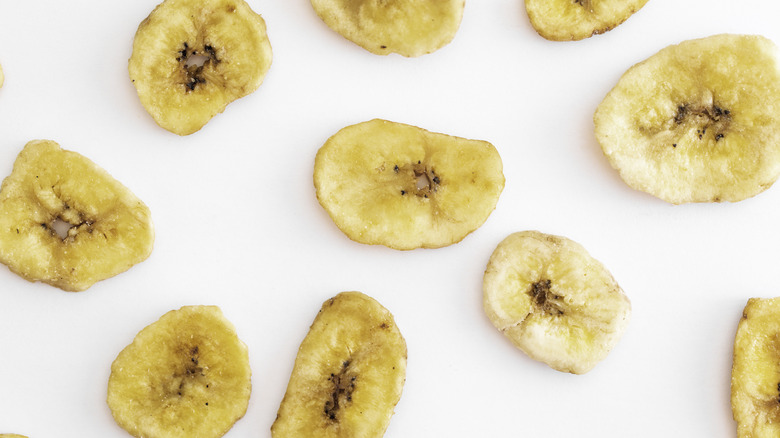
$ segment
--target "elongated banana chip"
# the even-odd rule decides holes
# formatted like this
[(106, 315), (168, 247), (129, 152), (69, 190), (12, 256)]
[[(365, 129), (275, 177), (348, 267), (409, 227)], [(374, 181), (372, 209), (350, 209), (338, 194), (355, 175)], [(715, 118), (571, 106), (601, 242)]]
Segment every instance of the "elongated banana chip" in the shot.
[(600, 104), (594, 115), (595, 134), (607, 158), (627, 184), (635, 189), (647, 192), (670, 203), (738, 201), (754, 196), (771, 186), (780, 174), (780, 73), (776, 46), (765, 37), (725, 34), (685, 42), (664, 49), (628, 70)]
[(128, 189), (93, 162), (78, 153), (61, 149), (57, 143), (49, 140), (36, 140), (28, 143), (17, 157), (13, 170), (0, 187), (0, 261), (20, 276), (30, 281), (41, 281), (68, 291), (83, 291), (98, 281), (106, 279), (125, 271), (148, 257), (153, 249), (154, 231), (149, 208)]
[(531, 23), (535, 30), (544, 38), (556, 41), (581, 40), (595, 35), (604, 33), (618, 26), (643, 7), (648, 0), (525, 0), (525, 7)]
[(255, 91), (261, 84), (271, 64), (272, 52), (263, 18), (252, 10), (244, 0), (165, 0), (140, 24), (134, 38), (132, 55), (129, 61), (129, 74), (142, 104), (160, 127), (179, 135), (187, 135), (198, 131), (215, 115), (222, 112), (228, 104)]
[(246, 412), (251, 390), (251, 375), (247, 347), (238, 337), (234, 327), (216, 306), (187, 306), (164, 314), (159, 320), (140, 331), (130, 345), (123, 349), (112, 364), (108, 387), (107, 403), (117, 423), (132, 435), (141, 438), (215, 438), (223, 436)]
[(314, 183), (318, 200), (341, 230), (351, 239), (364, 244), (379, 244), (401, 250), (442, 247), (458, 242), (485, 222), (495, 207), (505, 182), (501, 158), (493, 145), (484, 141), (470, 140), (427, 131), (417, 127), (377, 119), (344, 128), (329, 139), (319, 150), (315, 160)]
[(300, 346), (287, 389), (271, 431), (274, 438), (295, 438), (306, 437), (339, 438), (349, 437), (381, 438), (388, 426), (395, 406), (400, 399), (405, 379), (407, 352), (405, 341), (396, 325), (390, 312), (373, 299), (359, 292), (343, 292), (325, 302)]
[(328, 26), (349, 40), (374, 54), (384, 55), (395, 53), (408, 57), (416, 57), (436, 51), (450, 42), (454, 37), (460, 25), (466, 0), (311, 0), (311, 4), (318, 15)]
[(607, 356), (624, 332), (630, 318), (630, 302), (612, 276), (602, 264), (591, 257), (581, 245), (564, 237), (545, 234), (535, 231), (513, 233), (502, 241), (491, 255), (483, 280), (483, 302), (485, 312), (494, 325), (528, 356), (542, 362), (559, 371), (581, 374), (586, 373)]
[(734, 343), (734, 350), (731, 385), (731, 401), (733, 416), (737, 423), (737, 437), (742, 438), (780, 437), (780, 298), (763, 299), (753, 298), (748, 301), (738, 326)]

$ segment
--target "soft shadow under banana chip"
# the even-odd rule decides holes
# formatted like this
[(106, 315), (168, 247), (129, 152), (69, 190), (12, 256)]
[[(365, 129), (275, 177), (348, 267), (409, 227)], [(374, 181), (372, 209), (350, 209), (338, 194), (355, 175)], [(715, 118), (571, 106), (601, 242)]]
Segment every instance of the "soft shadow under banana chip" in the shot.
[(505, 183), (501, 158), (493, 145), (485, 141), (465, 139), (427, 131), (421, 128), (377, 119), (344, 128), (327, 140), (316, 155), (314, 177), (317, 198), (336, 224), (350, 239), (367, 244), (379, 244), (401, 250), (442, 247), (458, 242), (485, 222), (495, 208)]
[(466, 0), (311, 0), (312, 5), (319, 16), (329, 27), (354, 43), (375, 54), (384, 55), (395, 53), (408, 57), (415, 57), (433, 52), (449, 43), (454, 37), (460, 25)]
[(776, 45), (764, 37), (726, 34), (684, 42), (664, 49), (628, 70), (600, 104), (594, 115), (595, 135), (609, 161), (628, 185), (672, 203), (738, 201), (754, 196), (772, 185), (780, 174), (780, 71)]
[(246, 412), (251, 390), (251, 375), (247, 347), (238, 337), (233, 326), (216, 306), (186, 306), (165, 314), (159, 320), (140, 331), (130, 345), (123, 349), (112, 364), (108, 387), (107, 403), (117, 423), (135, 437), (154, 438), (215, 438), (223, 436)]
[(622, 23), (637, 11), (643, 7), (648, 0), (525, 0), (526, 11), (533, 27), (544, 38), (555, 41), (580, 40), (609, 31)]
[(579, 244), (567, 238), (533, 231), (513, 233), (500, 243), (491, 256), (483, 279), (483, 299), (484, 309), (491, 322), (519, 348), (532, 358), (545, 363), (555, 370), (577, 374), (586, 373), (607, 356), (623, 334), (630, 317), (630, 302), (608, 270)]
[(134, 38), (132, 55), (129, 61), (129, 74), (143, 106), (159, 126), (178, 135), (187, 135), (199, 130), (214, 116), (223, 111), (228, 104), (255, 91), (261, 84), (271, 64), (272, 54), (264, 20), (250, 8), (244, 0), (165, 0), (140, 24)]
[(359, 292), (344, 292), (325, 302), (300, 346), (288, 386), (271, 430), (273, 438), (297, 438), (306, 437), (339, 438), (350, 437), (381, 438), (389, 424), (395, 406), (400, 399), (405, 379), (407, 353), (406, 344), (390, 312), (373, 299)]
[(18, 156), (12, 171), (0, 188), (0, 262), (7, 265), (13, 272), (30, 281), (41, 281), (68, 291), (83, 291), (98, 281), (115, 276), (147, 258), (152, 253), (154, 233), (149, 208), (128, 189), (97, 165), (78, 153), (61, 149), (57, 143), (47, 140), (36, 140), (28, 143)]

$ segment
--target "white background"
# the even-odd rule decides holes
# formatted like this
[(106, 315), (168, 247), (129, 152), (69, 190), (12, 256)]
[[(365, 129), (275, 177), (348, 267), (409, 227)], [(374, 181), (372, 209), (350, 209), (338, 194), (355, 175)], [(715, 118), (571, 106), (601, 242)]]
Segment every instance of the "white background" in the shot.
[[(189, 304), (219, 304), (249, 348), (254, 386), (248, 411), (226, 437), (268, 437), (299, 345), (322, 302), (340, 291), (359, 290), (377, 299), (392, 312), (408, 344), (408, 381), (385, 437), (660, 437), (735, 437), (729, 399), (732, 344), (737, 322), (748, 297), (780, 295), (777, 270), (780, 244), (780, 186), (740, 203), (673, 206), (626, 186), (603, 156), (593, 134), (592, 112), (626, 69), (671, 43), (723, 32), (762, 34), (780, 43), (779, 4), (768, 0), (654, 0), (614, 31), (579, 42), (546, 42), (531, 29), (521, 0), (468, 0), (461, 27), (451, 45), (417, 59), (372, 55), (325, 27), (306, 0), (249, 0), (251, 7), (265, 18), (275, 57), (264, 84), (254, 93), (233, 103), (197, 133), (181, 138), (158, 127), (141, 106), (126, 72), (134, 31), (159, 0), (108, 1), (0, 0), (0, 60), (7, 79), (0, 93), (0, 176), (9, 174), (16, 156), (29, 139), (51, 139), (96, 161), (149, 205), (157, 233), (150, 259), (79, 294), (29, 282), (0, 267), (0, 432), (22, 433), (31, 437), (128, 437), (114, 422), (104, 400), (111, 362), (139, 330), (172, 309)], [(481, 228), (451, 247), (403, 252), (352, 242), (338, 230), (316, 200), (312, 182), (313, 158), (320, 145), (341, 127), (377, 117), (494, 143), (503, 159), (506, 185), (495, 211)], [(492, 250), (508, 234), (528, 228), (563, 235), (578, 241), (609, 268), (632, 301), (633, 313), (627, 332), (607, 359), (583, 376), (560, 373), (528, 358), (495, 330), (481, 308), (481, 277)]]

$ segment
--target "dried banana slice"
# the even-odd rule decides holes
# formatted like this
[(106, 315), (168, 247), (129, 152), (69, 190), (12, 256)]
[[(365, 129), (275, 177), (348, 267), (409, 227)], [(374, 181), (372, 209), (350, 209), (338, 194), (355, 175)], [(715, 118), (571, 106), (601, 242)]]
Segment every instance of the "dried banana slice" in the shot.
[(312, 6), (321, 19), (332, 29), (354, 43), (375, 54), (384, 55), (395, 53), (408, 57), (416, 57), (436, 51), (450, 42), (454, 37), (460, 25), (466, 0), (311, 0)]
[(344, 128), (329, 139), (318, 151), (315, 162), (314, 177), (317, 198), (340, 229), (350, 238), (360, 243), (379, 244), (401, 250), (442, 247), (458, 242), (485, 222), (495, 207), (505, 182), (501, 159), (495, 148), (489, 142), (464, 139), (427, 131), (417, 127), (381, 120), (373, 120)]
[(271, 430), (273, 438), (324, 437), (347, 437), (378, 438), (383, 436), (392, 416), (394, 407), (400, 399), (405, 379), (407, 351), (405, 342), (390, 312), (373, 299), (359, 292), (343, 292), (325, 302), (300, 347), (286, 392)]
[[(0, 434), (0, 438), (27, 438), (26, 436), (15, 434)], [(0, 86), (2, 82), (0, 80)], [(0, 79), (2, 79), (1, 76)]]
[(129, 61), (129, 73), (142, 104), (158, 125), (178, 135), (187, 135), (198, 131), (214, 116), (223, 111), (229, 103), (253, 92), (260, 86), (271, 64), (272, 54), (264, 20), (242, 0), (165, 0), (140, 24), (135, 36), (132, 55)]
[(731, 385), (731, 400), (733, 416), (737, 423), (737, 436), (741, 438), (775, 437), (780, 436), (780, 355), (778, 351), (780, 344), (780, 298), (765, 299), (753, 298), (748, 301), (738, 326), (734, 344), (734, 352)]
[(775, 44), (761, 36), (717, 35), (668, 47), (628, 70), (596, 110), (594, 118), (596, 136), (606, 156), (628, 185), (672, 203), (738, 201), (751, 197), (770, 187), (780, 174), (780, 87), (780, 72)]
[(4, 83), (4, 75), (1, 64), (0, 67), (0, 87), (2, 87)]
[(20, 276), (30, 281), (41, 281), (68, 291), (82, 291), (99, 281), (123, 272), (150, 256), (154, 240), (154, 231), (149, 210), (143, 202), (96, 164), (80, 154), (62, 149), (57, 143), (47, 140), (36, 140), (28, 143), (17, 157), (13, 170), (0, 187), (0, 261)]
[(483, 280), (483, 303), (486, 314), (496, 327), (531, 358), (542, 362), (559, 371), (580, 374), (586, 373), (607, 356), (622, 335), (628, 323), (630, 314), (630, 302), (612, 276), (602, 264), (590, 256), (582, 246), (566, 238), (533, 231), (513, 233), (499, 244), (490, 258)]
[(251, 390), (251, 375), (247, 347), (238, 337), (234, 327), (216, 306), (186, 306), (165, 314), (159, 320), (140, 331), (130, 345), (123, 349), (112, 364), (108, 387), (107, 403), (117, 423), (133, 436), (149, 438), (214, 438), (223, 436), (246, 412)]
[(544, 38), (555, 41), (580, 40), (611, 30), (619, 25), (644, 6), (647, 0), (525, 0), (525, 7), (531, 23), (535, 30)]

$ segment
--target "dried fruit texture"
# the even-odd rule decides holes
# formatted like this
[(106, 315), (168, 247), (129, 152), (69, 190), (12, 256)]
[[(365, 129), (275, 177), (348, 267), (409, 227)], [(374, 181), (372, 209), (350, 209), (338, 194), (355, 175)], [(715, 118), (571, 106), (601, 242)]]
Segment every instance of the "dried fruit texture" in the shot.
[(351, 41), (372, 53), (382, 55), (396, 53), (408, 57), (416, 57), (436, 51), (450, 42), (454, 37), (460, 25), (466, 0), (311, 0), (312, 5), (319, 16), (329, 27)]
[(159, 320), (140, 331), (132, 342), (117, 357), (111, 367), (107, 401), (116, 422), (133, 436), (149, 438), (214, 438), (223, 436), (246, 412), (251, 390), (251, 375), (247, 347), (238, 337), (234, 327), (216, 306), (186, 306), (165, 314)]
[(427, 131), (417, 127), (381, 120), (374, 120), (343, 128), (322, 146), (315, 159), (314, 182), (318, 200), (341, 230), (350, 238), (360, 243), (384, 245), (395, 249), (434, 248), (456, 243), (484, 223), (495, 207), (505, 182), (501, 158), (493, 145), (484, 141), (470, 140)]
[(286, 392), (271, 430), (273, 438), (293, 438), (308, 437), (339, 438), (350, 437), (373, 438), (382, 437), (390, 421), (395, 406), (400, 399), (405, 379), (407, 351), (405, 342), (390, 312), (373, 299), (359, 292), (344, 292), (325, 302), (300, 347)]
[[(13, 170), (0, 187), (0, 261), (17, 274), (30, 281), (41, 281), (68, 291), (83, 291), (98, 281), (115, 276), (147, 258), (153, 249), (154, 232), (149, 209), (132, 192), (87, 158), (77, 153), (61, 149), (57, 143), (45, 139), (28, 142), (17, 158)], [(60, 227), (67, 229), (62, 238), (58, 231)]]
[(780, 174), (780, 75), (775, 44), (761, 36), (717, 35), (668, 47), (628, 70), (600, 104), (594, 116), (595, 134), (606, 156), (628, 185), (672, 203), (738, 201), (751, 197), (770, 187)]
[(525, 7), (531, 23), (535, 30), (544, 38), (556, 41), (581, 40), (595, 35), (604, 33), (615, 28), (644, 6), (647, 0), (525, 0)]
[(630, 318), (630, 302), (612, 276), (602, 264), (590, 256), (582, 246), (566, 238), (533, 231), (513, 233), (499, 244), (489, 260), (483, 282), (483, 303), (486, 314), (496, 327), (531, 358), (542, 362), (559, 371), (580, 374), (586, 373), (607, 356), (624, 332)]
[(223, 111), (229, 103), (253, 92), (260, 86), (271, 64), (272, 54), (264, 20), (242, 0), (165, 0), (139, 25), (133, 44), (133, 52), (129, 62), (129, 73), (142, 104), (159, 126), (179, 135), (187, 135), (199, 130), (214, 116)]
[(753, 298), (748, 301), (738, 326), (734, 344), (734, 352), (731, 385), (731, 400), (733, 416), (737, 423), (737, 437), (744, 438), (776, 437), (780, 434), (780, 298), (765, 299)]

